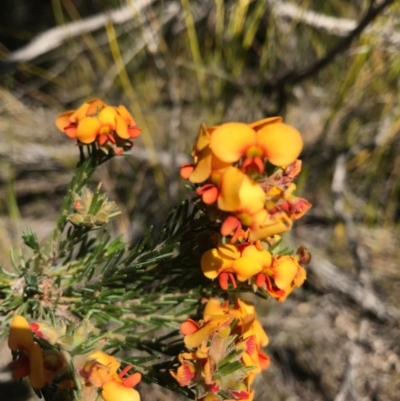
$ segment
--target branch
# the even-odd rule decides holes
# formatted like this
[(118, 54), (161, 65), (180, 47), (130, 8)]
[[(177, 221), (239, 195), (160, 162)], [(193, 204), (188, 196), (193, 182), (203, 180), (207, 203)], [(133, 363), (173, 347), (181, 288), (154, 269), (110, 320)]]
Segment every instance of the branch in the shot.
[(118, 9), (111, 11), (107, 11), (79, 21), (75, 21), (62, 26), (57, 26), (37, 35), (31, 42), (19, 49), (9, 54), (2, 63), (7, 64), (11, 64), (19, 62), (26, 62), (38, 57), (58, 47), (68, 39), (84, 34), (95, 31), (107, 25), (108, 23), (121, 24), (130, 20), (143, 11), (147, 7), (152, 4), (154, 0), (135, 0), (134, 4), (128, 4)]
[(384, 10), (386, 8), (394, 2), (394, 0), (385, 0), (375, 7), (371, 6), (355, 28), (346, 36), (339, 40), (335, 46), (327, 52), (325, 56), (321, 58), (309, 66), (301, 70), (291, 70), (279, 78), (268, 81), (264, 84), (264, 91), (269, 92), (276, 89), (281, 90), (288, 84), (295, 84), (313, 76), (333, 61), (340, 54), (351, 45), (352, 41), (362, 33), (367, 26), (375, 20)]

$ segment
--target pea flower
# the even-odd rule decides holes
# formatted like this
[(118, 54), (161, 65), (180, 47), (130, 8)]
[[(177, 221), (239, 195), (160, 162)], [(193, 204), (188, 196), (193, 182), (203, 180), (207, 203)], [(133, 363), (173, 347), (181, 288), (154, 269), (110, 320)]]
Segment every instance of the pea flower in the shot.
[(116, 358), (101, 351), (98, 351), (89, 355), (83, 365), (78, 371), (79, 376), (82, 380), (84, 384), (84, 395), (90, 397), (91, 392), (97, 389), (101, 389), (101, 395), (105, 401), (140, 401), (140, 394), (133, 388), (141, 379), (141, 374), (137, 372), (126, 377), (125, 376), (133, 366), (128, 365), (118, 373), (121, 363), (115, 359)]
[(14, 379), (20, 379), (27, 376), (32, 387), (36, 389), (40, 389), (44, 387), (47, 381), (50, 381), (49, 374), (45, 370), (43, 354), (42, 350), (39, 344), (34, 341), (34, 336), (26, 319), (22, 316), (17, 315), (12, 318), (8, 339), (8, 346), (13, 351), (18, 351), (19, 353), (18, 357), (9, 365), (12, 370), (12, 375)]
[(269, 294), (278, 301), (283, 302), (294, 289), (301, 286), (304, 282), (306, 278), (306, 270), (299, 264), (300, 256), (284, 255), (280, 256), (275, 256), (272, 260), (270, 266), (264, 265), (262, 271), (257, 276), (255, 280), (256, 285), (260, 287), (264, 287)]
[(295, 161), (299, 155), (303, 145), (302, 139), (300, 133), (294, 128), (286, 124), (282, 123), (280, 117), (275, 117), (257, 122), (250, 125), (239, 123), (227, 123), (220, 126), (213, 131), (210, 141), (210, 147), (213, 153), (221, 160), (228, 163), (235, 163), (242, 159), (241, 167), (244, 172), (249, 168), (253, 171), (264, 172), (264, 159), (266, 159), (272, 164), (276, 166), (280, 166), (289, 164)]
[[(248, 243), (240, 246), (233, 244), (224, 244), (220, 241), (217, 247), (207, 251), (202, 255), (201, 262), (201, 266), (203, 273), (207, 278), (214, 279), (218, 277), (221, 288), (225, 290), (228, 289), (228, 281), (231, 281), (234, 287), (236, 287), (236, 279), (241, 282), (247, 281), (249, 279), (262, 271), (262, 266), (254, 263), (242, 263), (242, 257), (246, 252)], [(255, 246), (249, 246), (249, 248), (253, 248)]]

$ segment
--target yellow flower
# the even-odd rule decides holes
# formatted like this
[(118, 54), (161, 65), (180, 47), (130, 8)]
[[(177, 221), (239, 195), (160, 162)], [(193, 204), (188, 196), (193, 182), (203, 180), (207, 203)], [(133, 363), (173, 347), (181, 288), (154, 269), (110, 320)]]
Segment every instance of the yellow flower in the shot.
[(11, 350), (21, 352), (17, 359), (10, 363), (10, 367), (13, 371), (13, 378), (18, 379), (28, 376), (31, 386), (36, 389), (40, 389), (44, 387), (47, 381), (51, 380), (45, 369), (43, 355), (40, 345), (34, 342), (34, 338), (28, 322), (23, 316), (15, 315), (12, 320), (8, 340), (8, 345)]

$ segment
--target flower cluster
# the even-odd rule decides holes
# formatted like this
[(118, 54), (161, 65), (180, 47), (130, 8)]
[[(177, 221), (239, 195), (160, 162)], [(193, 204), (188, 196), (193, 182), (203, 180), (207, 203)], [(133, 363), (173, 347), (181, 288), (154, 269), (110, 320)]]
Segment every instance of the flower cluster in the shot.
[(293, 181), (301, 170), (301, 161), (297, 159), (302, 149), (303, 142), (300, 133), (292, 127), (283, 123), (281, 117), (271, 117), (249, 124), (231, 122), (208, 128), (202, 124), (191, 153), (194, 163), (181, 166), (181, 176), (196, 185), (196, 192), (212, 221), (218, 224), (220, 237), (217, 245), (203, 255), (201, 264), (204, 275), (211, 279), (219, 278), (220, 288), (227, 289), (230, 281), (235, 288), (237, 280), (241, 282), (248, 281), (254, 288), (261, 287), (277, 300), (284, 300), (290, 292), (304, 282), (306, 274), (300, 263), (306, 263), (310, 258), (297, 255), (272, 255), (269, 248), (278, 241), (279, 235), (290, 229), (294, 220), (298, 219), (312, 206), (308, 201), (292, 195), (296, 187)]
[(122, 154), (124, 150), (129, 150), (133, 145), (131, 139), (137, 138), (141, 132), (140, 128), (136, 126), (136, 122), (125, 106), (121, 105), (117, 107), (107, 105), (98, 98), (87, 101), (76, 110), (67, 111), (59, 115), (56, 120), (56, 125), (59, 130), (64, 132), (69, 138), (77, 140), (78, 145), (88, 145), (92, 144), (107, 154), (111, 151), (116, 154)]
[[(82, 351), (85, 341), (89, 339), (93, 327), (86, 321), (73, 329), (62, 322), (56, 327), (44, 322), (34, 322), (30, 324), (24, 317), (17, 315), (12, 320), (8, 340), (9, 348), (14, 352), (16, 357), (10, 365), (14, 379), (19, 379), (28, 376), (32, 388), (39, 390), (50, 389), (57, 392), (77, 390), (77, 382), (81, 390), (81, 395), (85, 401), (92, 401), (99, 400), (99, 390), (104, 401), (140, 401), (140, 394), (133, 388), (141, 379), (140, 372), (125, 377), (132, 366), (127, 366), (119, 372), (121, 364), (116, 358), (98, 350), (87, 353)], [(99, 340), (98, 347), (104, 345), (104, 341)]]
[(169, 372), (181, 386), (187, 386), (196, 390), (197, 400), (207, 401), (234, 400), (252, 400), (255, 392), (250, 388), (256, 375), (269, 366), (269, 358), (260, 348), (268, 344), (268, 338), (256, 316), (254, 305), (238, 299), (233, 307), (229, 306), (228, 302), (221, 304), (219, 300), (214, 298), (207, 302), (203, 315), (203, 319), (198, 322), (190, 319), (181, 325), (181, 329), (188, 352), (181, 353), (177, 358), (181, 364), (176, 371)]

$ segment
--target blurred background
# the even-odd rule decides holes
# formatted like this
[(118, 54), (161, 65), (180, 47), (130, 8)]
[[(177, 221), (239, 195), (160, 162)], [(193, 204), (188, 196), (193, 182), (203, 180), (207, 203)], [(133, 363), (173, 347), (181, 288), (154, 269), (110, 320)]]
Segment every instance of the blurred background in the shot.
[[(298, 222), (287, 240), (292, 246), (306, 245), (313, 255), (306, 284), (283, 303), (258, 301), (259, 313), (270, 338), (271, 367), (258, 379), (255, 400), (288, 401), (400, 400), (400, 233), (400, 96), (400, 3), (393, 0), (378, 1), (368, 0), (129, 0), (2, 0), (0, 20), (0, 264), (9, 265), (9, 252), (21, 246), (20, 233), (29, 225), (43, 240), (51, 231), (66, 188), (79, 155), (74, 143), (55, 129), (54, 120), (59, 112), (77, 107), (86, 100), (98, 96), (108, 103), (126, 105), (143, 131), (130, 156), (117, 157), (98, 169), (92, 183), (101, 181), (110, 198), (116, 201), (123, 212), (113, 228), (133, 244), (150, 224), (158, 231), (171, 207), (192, 195), (179, 177), (179, 165), (185, 162), (202, 120), (209, 126), (226, 121), (250, 122), (267, 116), (282, 115), (286, 122), (298, 128), (304, 136), (303, 171), (298, 181), (298, 194), (313, 202), (313, 208)], [(142, 386), (143, 400), (174, 400), (177, 396), (165, 390)], [(3, 383), (10, 400), (27, 400), (26, 396)]]

